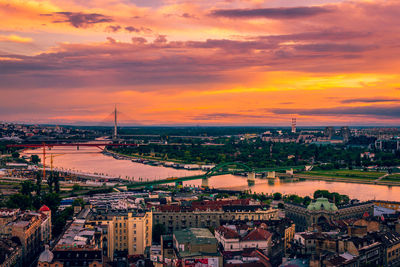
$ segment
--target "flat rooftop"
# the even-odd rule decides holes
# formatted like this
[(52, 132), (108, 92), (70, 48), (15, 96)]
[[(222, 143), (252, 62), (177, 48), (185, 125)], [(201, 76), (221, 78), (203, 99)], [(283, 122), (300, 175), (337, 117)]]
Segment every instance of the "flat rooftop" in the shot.
[(209, 244), (216, 243), (217, 241), (213, 234), (206, 228), (189, 228), (179, 231), (175, 231), (173, 234), (178, 242), (179, 243), (188, 243), (200, 245), (203, 244)]

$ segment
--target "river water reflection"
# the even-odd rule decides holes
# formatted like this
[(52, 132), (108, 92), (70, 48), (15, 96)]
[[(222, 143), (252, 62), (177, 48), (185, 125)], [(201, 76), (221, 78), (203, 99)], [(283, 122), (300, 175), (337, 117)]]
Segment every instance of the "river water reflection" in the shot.
[[(278, 179), (271, 181), (263, 179), (256, 179), (256, 185), (249, 187), (247, 184), (247, 179), (243, 177), (230, 175), (214, 176), (209, 179), (209, 187), (241, 190), (246, 190), (251, 189), (252, 192), (260, 192), (269, 193), (280, 192), (284, 194), (297, 194), (303, 196), (311, 196), (315, 190), (324, 189), (348, 195), (352, 198), (356, 198), (362, 200), (369, 200), (374, 199), (400, 201), (400, 186), (389, 186), (365, 184), (321, 181), (310, 180), (296, 181), (289, 179), (282, 180)], [(146, 165), (128, 160), (117, 160), (112, 157), (101, 154), (98, 149), (90, 147), (81, 147), (79, 151), (75, 149), (62, 147), (57, 147), (48, 152), (54, 154), (53, 159), (53, 166), (57, 168), (72, 169), (92, 173), (101, 173), (123, 178), (127, 177), (132, 177), (137, 181), (140, 177), (144, 180), (154, 180), (172, 177), (179, 177), (193, 175), (202, 173), (202, 171), (192, 171), (155, 166)], [(185, 185), (194, 185), (199, 186), (202, 180), (186, 181)], [(25, 152), (29, 153), (40, 152), (31, 150)], [(45, 160), (49, 164), (49, 158)]]

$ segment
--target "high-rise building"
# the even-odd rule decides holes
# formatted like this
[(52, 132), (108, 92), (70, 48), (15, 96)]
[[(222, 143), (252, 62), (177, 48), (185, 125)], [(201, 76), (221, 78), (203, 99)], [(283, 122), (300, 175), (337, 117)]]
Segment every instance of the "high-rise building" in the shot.
[(296, 133), (296, 118), (292, 118), (291, 131), (292, 133)]
[(344, 142), (348, 142), (351, 134), (350, 130), (348, 126), (343, 126), (345, 127), (341, 127), (341, 131), (340, 132)]
[(334, 127), (330, 126), (328, 127), (326, 127), (324, 131), (324, 135), (326, 138), (327, 136), (329, 140), (330, 139), (334, 136), (335, 132)]

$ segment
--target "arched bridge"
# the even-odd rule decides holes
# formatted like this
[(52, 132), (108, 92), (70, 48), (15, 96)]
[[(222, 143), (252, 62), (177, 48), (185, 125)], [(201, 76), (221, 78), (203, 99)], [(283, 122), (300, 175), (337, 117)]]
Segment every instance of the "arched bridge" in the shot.
[(133, 188), (150, 186), (162, 184), (174, 183), (178, 184), (185, 181), (202, 179), (202, 187), (208, 187), (208, 177), (223, 175), (228, 174), (232, 174), (240, 172), (244, 172), (248, 173), (248, 180), (249, 184), (254, 184), (255, 173), (269, 172), (282, 171), (300, 169), (304, 169), (304, 166), (291, 166), (270, 168), (256, 169), (250, 167), (243, 163), (239, 162), (228, 162), (224, 163), (221, 163), (209, 170), (205, 174), (182, 177), (174, 177), (163, 179), (150, 181), (136, 182), (131, 184), (126, 187)]
[(212, 176), (219, 175), (220, 171), (224, 171), (225, 168), (231, 166), (241, 167), (241, 169), (235, 169), (230, 171), (229, 173), (234, 172), (232, 171), (243, 170), (248, 172), (252, 172), (253, 170), (252, 168), (242, 163), (238, 162), (229, 162), (225, 163), (221, 163), (217, 165), (208, 171), (206, 171), (208, 172), (204, 175), (208, 177)]

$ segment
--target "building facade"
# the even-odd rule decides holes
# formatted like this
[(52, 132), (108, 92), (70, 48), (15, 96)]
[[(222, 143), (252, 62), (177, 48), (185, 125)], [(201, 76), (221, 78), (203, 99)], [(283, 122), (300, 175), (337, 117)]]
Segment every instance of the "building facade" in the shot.
[(154, 224), (163, 224), (169, 234), (175, 231), (190, 228), (197, 228), (218, 227), (221, 225), (221, 221), (244, 220), (269, 220), (274, 218), (278, 218), (278, 210), (269, 208), (270, 209), (265, 209), (260, 206), (225, 206), (220, 210), (212, 210), (190, 211), (154, 211), (153, 216)]
[(40, 214), (35, 214), (25, 213), (20, 215), (17, 219), (9, 223), (3, 228), (8, 232), (10, 236), (14, 237), (18, 237), (21, 243), (22, 247), (22, 251), (24, 263), (27, 263), (34, 259), (36, 255), (40, 253), (41, 247), (41, 218)]
[(338, 208), (335, 204), (331, 203), (325, 198), (318, 198), (317, 200), (306, 207), (306, 206), (289, 203), (285, 203), (285, 208), (286, 216), (294, 221), (297, 231), (303, 231), (307, 230), (310, 226), (324, 223), (336, 220), (339, 220), (355, 218), (361, 218), (366, 212), (369, 214), (373, 214), (374, 206), (373, 202), (365, 202), (349, 205), (341, 206)]
[(235, 230), (228, 226), (219, 226), (215, 231), (215, 237), (218, 241), (223, 247), (225, 251), (242, 251), (246, 249), (258, 249), (266, 251), (267, 254), (271, 247), (271, 242), (272, 234), (268, 231), (264, 229), (260, 228), (256, 228), (248, 232), (242, 236)]
[(112, 261), (117, 255), (135, 255), (144, 254), (146, 247), (150, 247), (152, 239), (153, 215), (151, 211), (143, 212), (110, 211), (102, 212), (96, 211), (88, 216), (86, 223), (87, 227), (102, 225), (106, 231), (104, 233), (106, 238), (107, 254)]

